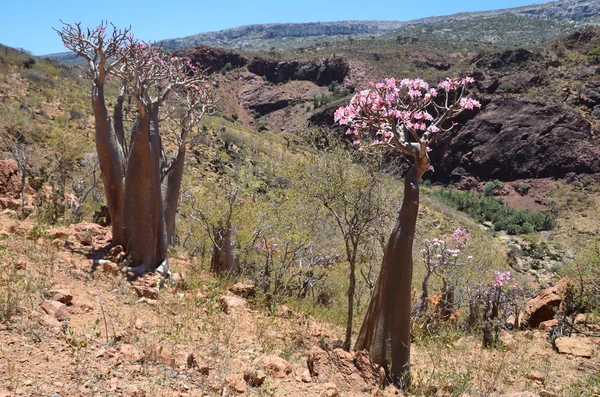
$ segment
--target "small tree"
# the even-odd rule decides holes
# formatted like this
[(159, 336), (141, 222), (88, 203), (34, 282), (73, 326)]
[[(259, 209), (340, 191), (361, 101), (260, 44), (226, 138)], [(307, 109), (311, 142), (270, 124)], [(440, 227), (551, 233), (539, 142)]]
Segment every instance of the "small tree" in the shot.
[(372, 240), (372, 230), (380, 225), (385, 217), (390, 204), (384, 190), (381, 176), (376, 172), (368, 172), (358, 165), (353, 163), (351, 157), (340, 149), (317, 158), (313, 164), (303, 165), (298, 181), (308, 195), (323, 207), (326, 213), (330, 215), (337, 231), (344, 241), (345, 257), (349, 267), (349, 284), (347, 292), (348, 305), (346, 334), (344, 344), (344, 349), (350, 351), (354, 315), (357, 268), (360, 250), (363, 245)]
[[(164, 272), (168, 270), (167, 245), (174, 241), (175, 219), (185, 157), (185, 149), (189, 133), (207, 111), (212, 111), (212, 100), (205, 76), (185, 58), (169, 57), (159, 47), (134, 39), (129, 28), (119, 29), (103, 21), (95, 30), (82, 29), (80, 25), (64, 23), (58, 32), (65, 46), (87, 62), (92, 86), (91, 97), (95, 123), (95, 140), (113, 232), (113, 244), (122, 246), (128, 251), (128, 263), (137, 274), (157, 270)], [(170, 160), (166, 155), (159, 123), (167, 117), (177, 126), (174, 156)], [(115, 79), (120, 87), (111, 117), (106, 106), (105, 86), (109, 78)], [(124, 105), (131, 100), (135, 109), (132, 113), (133, 124), (129, 138), (125, 133), (126, 119)]]
[(445, 236), (441, 238), (425, 239), (425, 246), (420, 250), (424, 263), (426, 272), (422, 282), (422, 292), (417, 313), (421, 315), (427, 311), (429, 299), (429, 290), (428, 285), (430, 277), (435, 273), (442, 281), (442, 316), (447, 318), (453, 310), (453, 294), (455, 287), (449, 281), (449, 273), (464, 265), (459, 259), (459, 255), (465, 244), (470, 239), (466, 230), (458, 228), (453, 232), (452, 236)]
[(377, 84), (371, 83), (371, 89), (361, 91), (352, 98), (348, 106), (339, 108), (335, 114), (335, 121), (348, 126), (347, 134), (355, 137), (355, 145), (380, 146), (392, 149), (412, 159), (413, 163), (405, 178), (403, 201), (396, 226), (389, 238), (380, 274), (355, 346), (355, 350), (368, 350), (375, 363), (382, 365), (391, 381), (399, 387), (406, 388), (410, 383), (410, 331), (412, 276), (413, 265), (412, 250), (419, 204), (419, 182), (422, 175), (429, 170), (433, 171), (429, 158), (430, 147), (442, 133), (450, 131), (454, 124), (449, 121), (466, 110), (480, 107), (479, 102), (464, 96), (468, 84), (474, 81), (469, 77), (461, 79), (448, 79), (441, 82), (437, 88), (430, 88), (427, 82), (420, 79), (411, 79), (398, 80), (391, 78)]

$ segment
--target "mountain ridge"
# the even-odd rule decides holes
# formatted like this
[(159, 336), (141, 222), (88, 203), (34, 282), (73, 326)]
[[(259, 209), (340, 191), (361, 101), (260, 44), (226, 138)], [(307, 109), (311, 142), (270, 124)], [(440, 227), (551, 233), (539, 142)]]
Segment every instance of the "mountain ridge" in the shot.
[[(405, 21), (348, 20), (344, 21), (323, 22), (251, 24), (222, 30), (201, 33), (184, 37), (166, 39), (159, 41), (165, 50), (180, 50), (202, 45), (222, 48), (241, 49), (268, 49), (274, 47), (299, 47), (305, 45), (307, 40), (335, 40), (352, 38), (357, 39), (382, 36), (401, 32), (405, 29), (432, 26), (459, 22), (511, 16), (528, 18), (563, 25), (569, 30), (600, 22), (600, 0), (559, 0), (539, 4), (485, 11), (464, 12), (442, 16), (434, 16)], [(45, 54), (45, 57), (61, 61), (72, 58), (66, 53)], [(557, 31), (556, 35), (564, 34), (564, 30)]]

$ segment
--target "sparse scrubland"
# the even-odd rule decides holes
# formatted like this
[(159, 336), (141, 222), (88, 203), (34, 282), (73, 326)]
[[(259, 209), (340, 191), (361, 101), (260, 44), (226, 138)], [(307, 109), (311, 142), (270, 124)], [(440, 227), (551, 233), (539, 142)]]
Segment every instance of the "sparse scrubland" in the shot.
[[(577, 41), (571, 36), (534, 50), (541, 58), (527, 58), (486, 47), (475, 55), (482, 45), (441, 51), (445, 40), (430, 31), (431, 47), (414, 42), (418, 27), (397, 37), (320, 46), (347, 59), (349, 71), (343, 80), (318, 85), (308, 79), (274, 83), (241, 67), (219, 66), (209, 80), (219, 98), (215, 111), (190, 131), (178, 208), (175, 242), (168, 250), (173, 276), (164, 280), (152, 274), (134, 279), (120, 269), (128, 247), (113, 248), (103, 185), (94, 144), (94, 120), (90, 105), (90, 82), (85, 69), (33, 57), (25, 52), (0, 46), (0, 263), (0, 395), (255, 396), (348, 396), (405, 394), (415, 396), (600, 396), (600, 240), (600, 179), (593, 163), (597, 137), (596, 86), (588, 82), (594, 75), (597, 33), (583, 32)], [(423, 184), (414, 241), (411, 298), (411, 386), (403, 391), (390, 384), (384, 372), (356, 352), (343, 351), (354, 345), (378, 278), (386, 245), (403, 199), (402, 184), (407, 164), (397, 156), (358, 151), (333, 122), (333, 112), (370, 81), (388, 76), (439, 79), (466, 72), (477, 79), (472, 93), (482, 102), (482, 115), (460, 117), (458, 132), (437, 144), (432, 162), (436, 169)], [(523, 158), (479, 160), (468, 129), (492, 124), (478, 121), (496, 101), (535, 100), (558, 105), (570, 117), (585, 121), (591, 137), (577, 164), (591, 164), (589, 169), (570, 169), (551, 180), (545, 171), (562, 173), (559, 162), (537, 167), (539, 175), (526, 175), (518, 167)], [(309, 47), (302, 54), (287, 50), (263, 56), (288, 60), (313, 57)], [(539, 147), (548, 142), (546, 159), (566, 149), (549, 137)], [(107, 98), (118, 97), (120, 86), (107, 82)], [(520, 22), (517, 18), (495, 21), (494, 30)], [(315, 106), (314, 99), (335, 95), (336, 101)], [(164, 139), (165, 150), (173, 151), (180, 142)], [(481, 177), (478, 170), (495, 172), (493, 179)], [(528, 124), (513, 132), (530, 136)], [(166, 130), (176, 125), (166, 119), (160, 127)]]

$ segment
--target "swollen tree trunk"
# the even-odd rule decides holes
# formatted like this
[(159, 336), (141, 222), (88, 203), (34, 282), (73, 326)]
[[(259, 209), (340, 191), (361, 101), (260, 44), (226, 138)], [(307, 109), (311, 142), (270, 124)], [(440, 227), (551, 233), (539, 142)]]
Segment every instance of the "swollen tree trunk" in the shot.
[(428, 167), (428, 160), (416, 156), (415, 163), (408, 172), (404, 182), (404, 197), (397, 223), (391, 234), (385, 251), (381, 270), (355, 346), (355, 351), (368, 350), (374, 362), (384, 367), (388, 377), (397, 387), (406, 388), (410, 383), (410, 332), (412, 273), (413, 267), (412, 253), (419, 202), (419, 180)]
[(235, 269), (235, 260), (231, 243), (231, 227), (225, 228), (217, 228), (214, 233), (213, 242), (213, 252), (211, 260), (211, 271), (219, 275), (227, 274), (233, 272)]
[(185, 142), (181, 143), (176, 156), (171, 163), (167, 164), (163, 149), (158, 126), (159, 118), (159, 105), (155, 102), (148, 104), (138, 103), (138, 114), (132, 132), (128, 148), (124, 138), (122, 104), (125, 94), (124, 89), (117, 99), (112, 120), (105, 105), (103, 80), (101, 74), (95, 81), (92, 94), (92, 103), (96, 124), (96, 145), (113, 232), (113, 244), (123, 246), (128, 254), (128, 264), (136, 274), (156, 271), (162, 264), (161, 271), (167, 271), (168, 243), (174, 241), (175, 216), (182, 176), (185, 154)]

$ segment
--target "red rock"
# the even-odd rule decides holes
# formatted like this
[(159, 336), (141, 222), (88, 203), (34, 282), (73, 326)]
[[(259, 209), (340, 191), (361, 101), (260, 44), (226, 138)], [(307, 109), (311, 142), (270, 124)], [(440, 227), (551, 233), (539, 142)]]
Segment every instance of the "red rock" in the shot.
[(210, 367), (205, 362), (201, 361), (200, 360), (197, 364), (197, 369), (200, 374), (207, 376), (209, 375)]
[(135, 385), (129, 385), (125, 391), (125, 396), (132, 397), (142, 397), (146, 396), (146, 394), (144, 390)]
[(245, 370), (244, 375), (244, 379), (250, 386), (255, 387), (259, 387), (263, 384), (266, 379), (266, 375), (264, 371), (255, 369), (256, 368), (249, 368)]
[(287, 305), (282, 305), (277, 308), (277, 313), (279, 317), (288, 319), (294, 317), (294, 313), (295, 314)]
[(40, 324), (50, 328), (54, 328), (57, 329), (61, 327), (61, 323), (52, 315), (44, 314), (39, 319)]
[(588, 340), (584, 338), (563, 337), (555, 339), (555, 344), (557, 349), (559, 353), (564, 354), (568, 354), (580, 357), (591, 358), (594, 352), (594, 344)]
[(290, 364), (285, 360), (277, 356), (271, 355), (259, 357), (258, 362), (262, 364), (270, 375), (277, 378), (284, 378), (292, 372), (292, 368)]
[(241, 394), (246, 393), (247, 389), (246, 384), (242, 377), (236, 374), (231, 374), (226, 377), (226, 379), (227, 383), (230, 390), (233, 390)]
[(148, 361), (169, 366), (176, 369), (176, 361), (170, 351), (162, 346), (156, 343), (154, 343), (147, 348), (146, 354)]
[(559, 323), (557, 319), (552, 319), (550, 320), (544, 321), (539, 324), (539, 328), (543, 330), (549, 330), (554, 326), (558, 325), (558, 323)]
[(311, 377), (310, 372), (307, 368), (306, 370), (304, 370), (300, 376), (301, 381), (304, 383), (311, 383), (312, 379)]
[(322, 396), (327, 397), (335, 397), (339, 396), (337, 385), (334, 383), (329, 382), (322, 385), (324, 390), (322, 394)]
[(373, 362), (369, 354), (366, 350), (361, 350), (363, 351), (356, 352), (354, 356), (354, 363), (360, 375), (367, 384), (373, 386), (382, 384), (385, 376), (385, 372), (383, 368)]
[(104, 261), (103, 263), (102, 261), (102, 271), (107, 274), (113, 275), (117, 275), (120, 273), (120, 269), (119, 265), (113, 262), (108, 261)]
[(120, 353), (127, 361), (131, 362), (135, 362), (140, 360), (143, 356), (143, 354), (137, 349), (133, 346), (129, 344), (123, 344), (120, 349)]
[(318, 377), (326, 374), (330, 372), (330, 362), (328, 354), (323, 350), (315, 346), (311, 350), (307, 352), (307, 364), (310, 375), (314, 377)]
[(110, 351), (106, 349), (103, 347), (102, 347), (98, 349), (95, 355), (96, 358), (111, 358), (115, 356), (114, 351)]
[(171, 279), (176, 289), (183, 289), (185, 285), (185, 281), (183, 275), (180, 273), (172, 273), (171, 275)]
[(21, 184), (21, 179), (18, 164), (16, 161), (11, 159), (12, 160), (0, 160), (0, 195), (11, 198), (16, 199), (20, 198)]
[(114, 392), (117, 391), (118, 387), (118, 379), (116, 378), (112, 378), (109, 382), (109, 387), (110, 391)]
[(58, 301), (64, 304), (72, 303), (73, 297), (70, 291), (71, 290), (65, 289), (54, 289), (56, 290), (52, 290), (48, 291), (48, 294), (51, 295), (53, 300)]
[(255, 297), (256, 292), (255, 285), (251, 280), (248, 280), (243, 283), (236, 283), (228, 289), (234, 294), (240, 296), (244, 298), (250, 298)]
[(525, 312), (523, 318), (523, 324), (533, 328), (538, 327), (540, 323), (554, 318), (555, 312), (559, 307), (562, 300), (561, 294), (568, 281), (567, 279), (561, 279), (556, 285), (548, 288), (527, 303), (525, 307)]
[(88, 300), (82, 297), (77, 296), (75, 297), (74, 297), (72, 302), (73, 306), (80, 308), (85, 311), (90, 311), (94, 309), (93, 304)]
[(574, 321), (576, 325), (577, 324), (584, 324), (586, 321), (586, 315), (584, 314), (577, 314)]
[(57, 301), (53, 301), (47, 300), (42, 303), (41, 307), (48, 315), (52, 315), (59, 321), (65, 321), (69, 320), (70, 316), (69, 312), (64, 304)]
[(229, 314), (236, 311), (241, 311), (246, 309), (246, 300), (237, 296), (228, 295), (224, 295), (219, 298), (219, 301), (225, 313)]
[(107, 228), (94, 223), (82, 222), (77, 224), (73, 224), (68, 227), (69, 236), (71, 236), (70, 241), (82, 246), (91, 246), (100, 249), (105, 247), (110, 244), (112, 237), (111, 233)]
[(527, 378), (540, 383), (543, 383), (545, 377), (543, 373), (540, 371), (533, 371), (526, 375)]
[(139, 297), (151, 299), (155, 300), (158, 299), (159, 294), (158, 290), (154, 287), (153, 287), (146, 285), (133, 285), (134, 289), (136, 293)]

